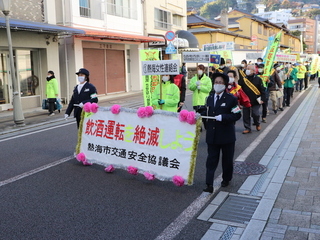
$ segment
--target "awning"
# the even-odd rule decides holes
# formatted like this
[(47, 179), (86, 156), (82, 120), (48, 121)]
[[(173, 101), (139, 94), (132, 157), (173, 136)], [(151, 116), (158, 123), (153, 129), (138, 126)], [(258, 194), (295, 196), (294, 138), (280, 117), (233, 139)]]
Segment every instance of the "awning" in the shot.
[(192, 33), (185, 30), (179, 30), (175, 32), (177, 33), (175, 34), (179, 37), (177, 38), (182, 38), (188, 40), (189, 44), (189, 48), (198, 48), (199, 46), (198, 40), (197, 39)]
[[(68, 27), (49, 24), (39, 22), (35, 22), (23, 20), (11, 19), (11, 17), (9, 21), (10, 23), (10, 28), (13, 30), (35, 31), (40, 32), (49, 33), (66, 34), (70, 35), (71, 34), (82, 34), (85, 32), (82, 30)], [(1, 17), (0, 18), (0, 28), (6, 28), (5, 18)]]
[(88, 30), (82, 29), (86, 32), (83, 34), (78, 34), (75, 36), (81, 38), (85, 37), (94, 38), (92, 39), (109, 40), (127, 41), (138, 42), (152, 42), (157, 41), (157, 42), (161, 41), (165, 41), (165, 40), (154, 37), (148, 37), (148, 36), (129, 34), (121, 33), (106, 31), (102, 31)]

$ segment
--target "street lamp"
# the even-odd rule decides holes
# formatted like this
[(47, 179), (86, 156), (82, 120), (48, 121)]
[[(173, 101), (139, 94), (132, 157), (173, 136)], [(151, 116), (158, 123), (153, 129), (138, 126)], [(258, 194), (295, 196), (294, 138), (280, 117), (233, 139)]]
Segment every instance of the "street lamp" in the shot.
[(22, 111), (21, 98), (19, 88), (19, 84), (17, 81), (15, 73), (15, 69), (13, 56), (13, 52), (11, 35), (9, 19), (10, 7), (10, 0), (0, 0), (0, 9), (3, 13), (5, 16), (7, 35), (9, 51), (10, 66), (11, 72), (10, 76), (11, 76), (13, 87), (13, 119), (17, 127), (18, 126), (23, 126), (25, 125), (24, 120), (24, 116)]

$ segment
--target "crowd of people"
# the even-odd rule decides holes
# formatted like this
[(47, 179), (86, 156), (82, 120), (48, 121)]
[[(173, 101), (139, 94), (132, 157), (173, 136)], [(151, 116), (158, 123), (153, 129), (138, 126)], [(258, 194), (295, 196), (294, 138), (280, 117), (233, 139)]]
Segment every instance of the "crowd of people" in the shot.
[(252, 133), (252, 125), (258, 131), (262, 130), (261, 122), (266, 123), (267, 115), (269, 115), (269, 99), (271, 104), (270, 109), (273, 114), (283, 111), (285, 107), (290, 107), (290, 101), (293, 96), (294, 88), (296, 92), (307, 89), (309, 85), (309, 81), (314, 79), (318, 76), (310, 75), (310, 67), (308, 62), (284, 63), (275, 62), (268, 77), (264, 75), (265, 67), (262, 58), (258, 58), (255, 63), (249, 63), (243, 59), (239, 68), (234, 66), (231, 59), (227, 59), (226, 61), (222, 58), (218, 68), (210, 67), (208, 77), (205, 73), (205, 67), (201, 64), (197, 66), (197, 74), (192, 77), (188, 86), (189, 90), (193, 91), (193, 109), (201, 114), (204, 120), (204, 126), (206, 130), (206, 139), (208, 155), (206, 162), (206, 187), (203, 191), (213, 193), (213, 186), (214, 174), (219, 162), (220, 154), (222, 155), (222, 178), (221, 187), (227, 187), (232, 179), (233, 171), (234, 148), (236, 139), (235, 134), (235, 122), (242, 117), (244, 129), (242, 133), (247, 134)]
[[(235, 122), (242, 117), (244, 129), (241, 133), (246, 134), (252, 133), (252, 125), (258, 131), (262, 130), (261, 123), (266, 123), (269, 112), (268, 102), (271, 102), (272, 113), (276, 114), (286, 107), (290, 107), (290, 103), (294, 90), (298, 92), (308, 88), (309, 82), (318, 76), (310, 76), (310, 67), (308, 62), (284, 63), (275, 63), (268, 77), (264, 75), (265, 67), (263, 60), (259, 57), (255, 63), (249, 63), (245, 60), (241, 61), (240, 67), (235, 67), (230, 59), (222, 59), (218, 68), (210, 67), (207, 75), (205, 66), (201, 64), (197, 66), (197, 71), (188, 84), (186, 82), (187, 70), (184, 62), (178, 75), (161, 75), (161, 82), (152, 93), (152, 103), (154, 108), (178, 113), (184, 105), (186, 89), (192, 90), (192, 104), (194, 110), (202, 115), (204, 127), (206, 131), (206, 139), (208, 155), (206, 162), (206, 187), (203, 191), (212, 193), (214, 176), (221, 154), (222, 164), (222, 187), (228, 186), (233, 176), (233, 162), (236, 137), (235, 130)], [(73, 94), (65, 114), (66, 120), (73, 110), (79, 128), (82, 108), (85, 102), (98, 102), (96, 88), (89, 81), (89, 73), (87, 69), (82, 68), (77, 72), (79, 83), (74, 89)], [(58, 96), (56, 91), (49, 91), (55, 80), (54, 73), (49, 70), (47, 79), (48, 83), (47, 96), (49, 100), (49, 115), (53, 112), (52, 102)]]

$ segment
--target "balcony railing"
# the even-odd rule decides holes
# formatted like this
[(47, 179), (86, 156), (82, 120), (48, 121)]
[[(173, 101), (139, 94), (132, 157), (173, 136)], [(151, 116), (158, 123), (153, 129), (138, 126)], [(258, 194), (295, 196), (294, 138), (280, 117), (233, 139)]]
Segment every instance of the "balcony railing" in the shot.
[(110, 3), (107, 3), (107, 14), (108, 14), (121, 17), (132, 19), (137, 19), (137, 11), (132, 8), (114, 4)]

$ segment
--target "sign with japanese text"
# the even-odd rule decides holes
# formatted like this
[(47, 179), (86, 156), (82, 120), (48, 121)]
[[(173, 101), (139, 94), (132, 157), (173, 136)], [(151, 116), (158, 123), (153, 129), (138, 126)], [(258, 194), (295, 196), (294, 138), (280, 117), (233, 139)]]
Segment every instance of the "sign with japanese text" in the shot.
[[(142, 76), (143, 87), (144, 105), (147, 106), (151, 106), (152, 93), (160, 81), (160, 75), (145, 75), (147, 76)], [(140, 50), (140, 57), (141, 61), (151, 61), (160, 60), (159, 57), (159, 50), (153, 49), (151, 50)]]
[(179, 121), (179, 114), (160, 110), (155, 110), (152, 116), (143, 118), (139, 117), (136, 109), (122, 108), (118, 114), (113, 114), (110, 108), (104, 107), (100, 107), (96, 113), (83, 113), (80, 126), (81, 136), (78, 141), (77, 152), (84, 153), (86, 157), (91, 163), (95, 163), (106, 167), (111, 165), (117, 168), (125, 169), (130, 166), (137, 168), (139, 173), (148, 172), (152, 174), (157, 178), (161, 180), (170, 180), (174, 176), (182, 176), (185, 180), (185, 184), (192, 185), (195, 167), (196, 154), (199, 137), (195, 137), (200, 133), (201, 117), (197, 116), (198, 124), (191, 124)]
[(319, 56), (316, 54), (312, 54), (312, 59), (310, 67), (310, 74), (315, 74), (317, 72), (319, 63)]
[(284, 54), (278, 53), (277, 55), (276, 53), (275, 61), (280, 62), (288, 62), (295, 63), (296, 61), (297, 56), (296, 55)]
[(207, 44), (203, 44), (203, 51), (213, 51), (230, 50), (234, 50), (234, 42), (220, 42), (218, 43), (213, 43)]
[(159, 38), (159, 41), (156, 41), (148, 42), (148, 47), (160, 47), (165, 46), (167, 45), (167, 41), (164, 35), (158, 34), (148, 34), (149, 37), (158, 38)]
[(142, 74), (143, 76), (148, 75), (178, 75), (179, 73), (179, 68), (180, 64), (179, 60), (162, 60), (158, 61), (142, 61)]
[(193, 63), (210, 63), (210, 52), (183, 52), (183, 62), (188, 63), (188, 62)]
[(275, 37), (271, 43), (270, 41), (270, 46), (268, 46), (266, 54), (264, 57), (264, 62), (265, 66), (264, 69), (264, 73), (261, 77), (263, 81), (264, 84), (267, 84), (266, 83), (269, 78), (271, 74), (271, 71), (273, 67), (276, 54), (278, 50), (279, 45), (281, 40), (282, 30), (275, 36)]

